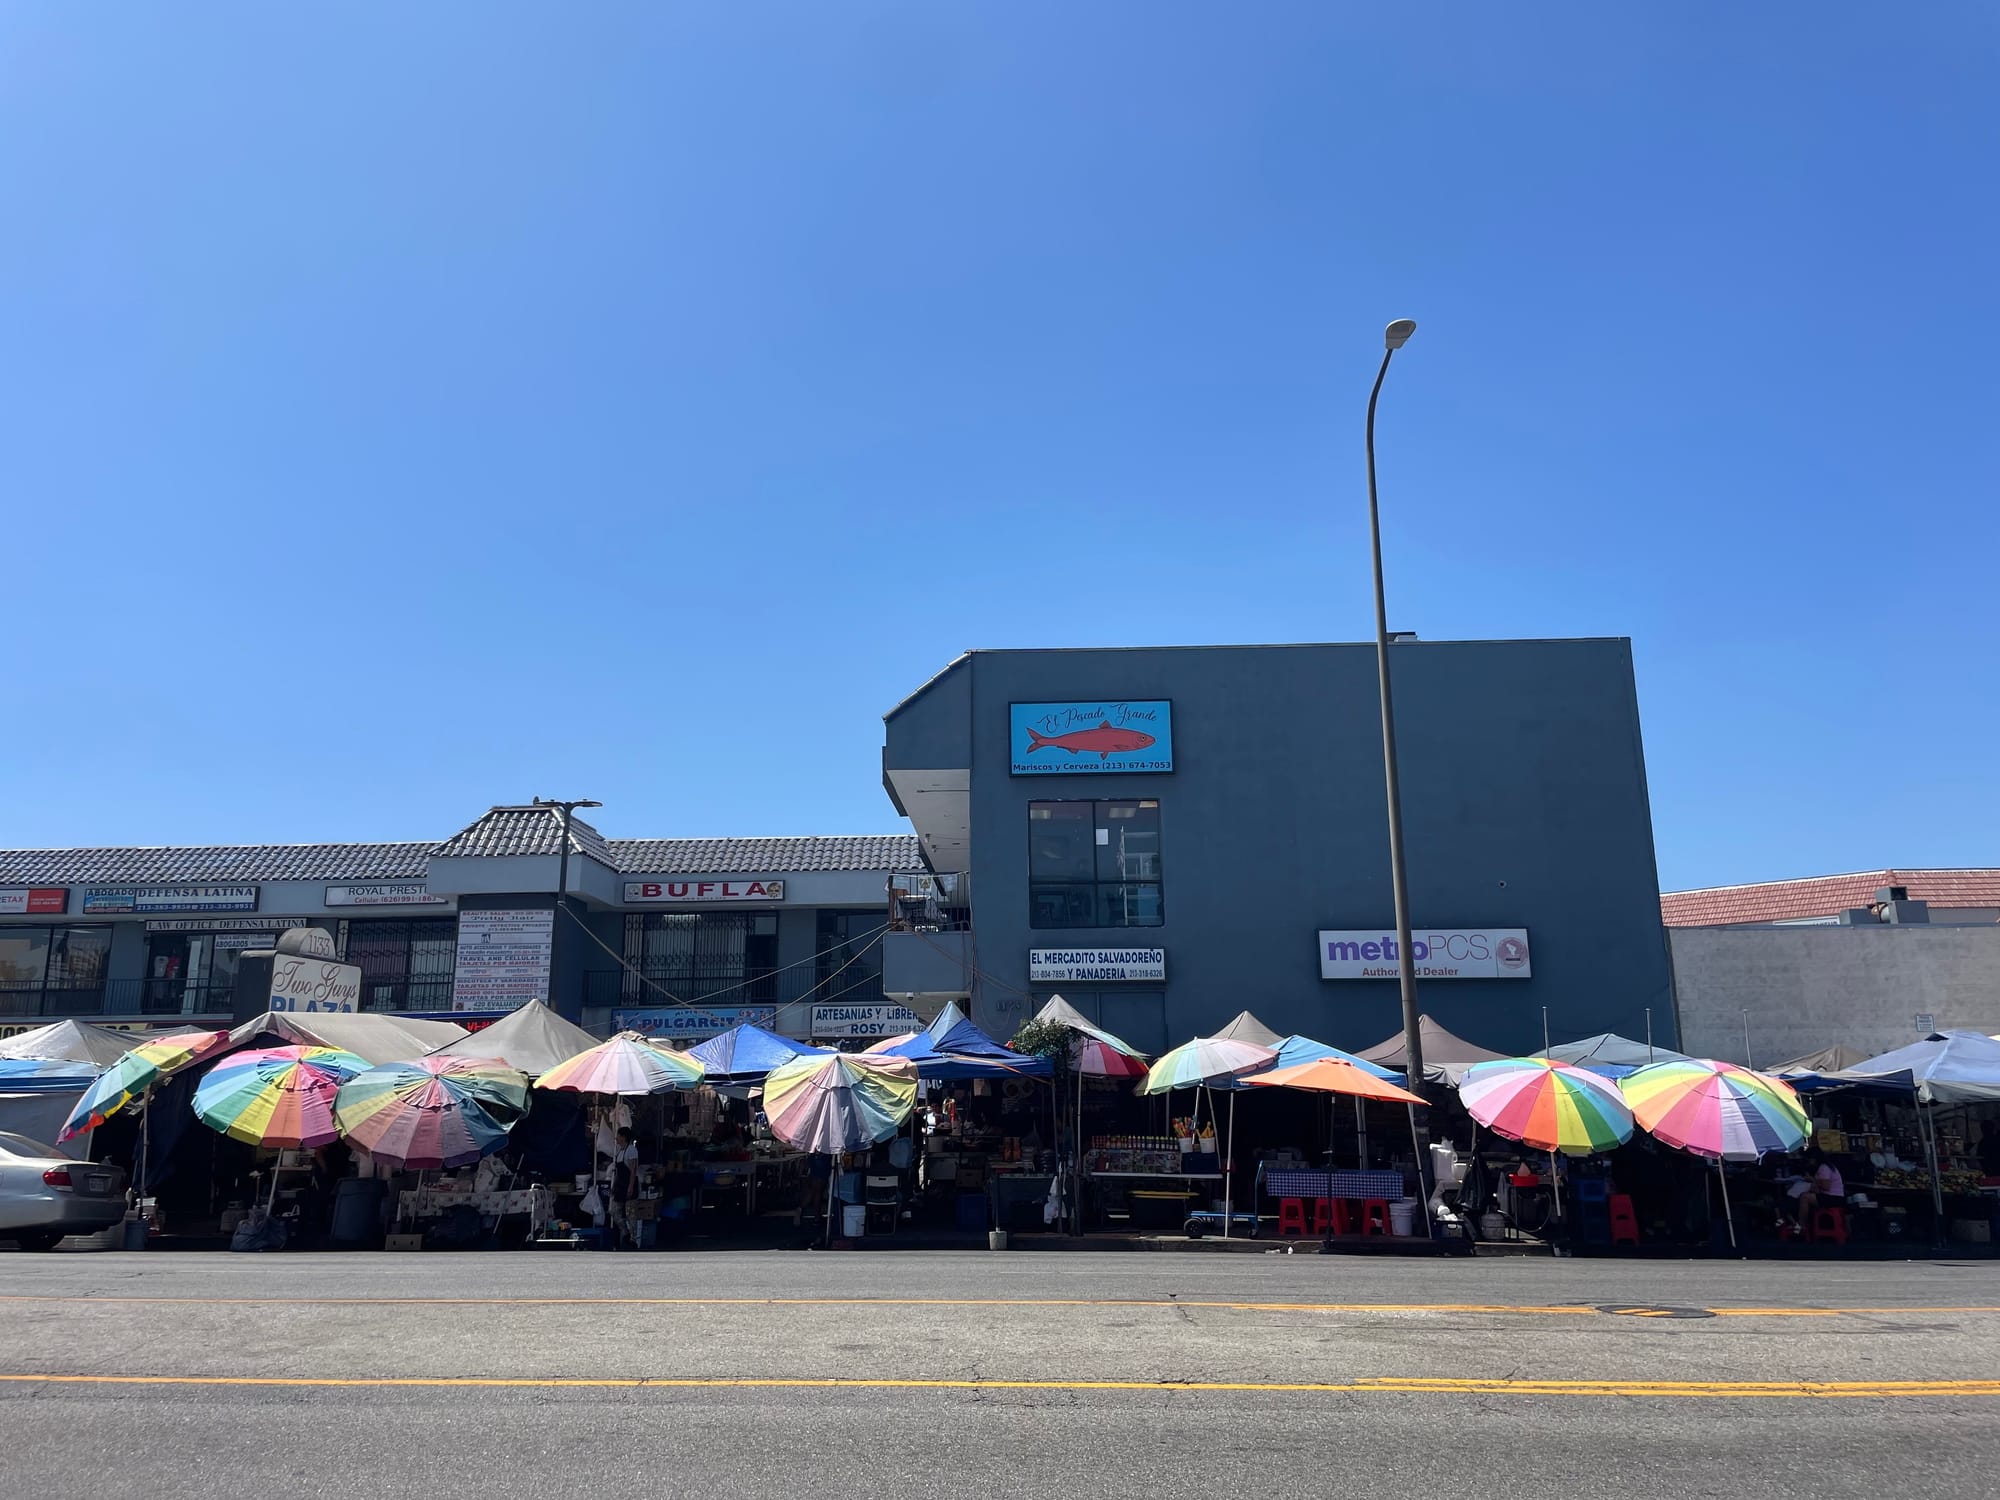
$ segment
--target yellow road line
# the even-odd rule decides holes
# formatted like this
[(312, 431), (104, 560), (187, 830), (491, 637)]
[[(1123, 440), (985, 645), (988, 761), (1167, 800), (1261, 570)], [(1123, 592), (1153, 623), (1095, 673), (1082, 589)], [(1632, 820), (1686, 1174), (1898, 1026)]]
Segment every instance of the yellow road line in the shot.
[[(1398, 1303), (1361, 1303), (1150, 1298), (1142, 1299), (815, 1297), (432, 1297), (221, 1297), (109, 1295), (0, 1294), (0, 1305), (32, 1303), (197, 1306), (583, 1307), (686, 1307), (753, 1308), (830, 1307), (1189, 1308), (1240, 1311), (1305, 1312), (1348, 1314), (1402, 1314), (1409, 1313), (1595, 1317), (1605, 1315), (1602, 1307), (1584, 1304)], [(2000, 1305), (1895, 1307), (1704, 1307), (1691, 1309), (1718, 1317), (1803, 1318), (1912, 1315), (2000, 1315)], [(1636, 1303), (1630, 1316), (1653, 1316)]]
[(844, 1378), (464, 1377), (300, 1377), (93, 1375), (0, 1373), (0, 1382), (19, 1384), (290, 1388), (355, 1388), (694, 1389), (971, 1390), (1399, 1394), (1458, 1394), (1661, 1397), (1685, 1399), (1785, 1398), (1790, 1399), (1962, 1397), (2000, 1397), (2000, 1379), (1911, 1381), (1698, 1382), (1694, 1381), (1485, 1379), (1433, 1377), (1379, 1377), (1327, 1382), (1189, 1382), (1169, 1381)]

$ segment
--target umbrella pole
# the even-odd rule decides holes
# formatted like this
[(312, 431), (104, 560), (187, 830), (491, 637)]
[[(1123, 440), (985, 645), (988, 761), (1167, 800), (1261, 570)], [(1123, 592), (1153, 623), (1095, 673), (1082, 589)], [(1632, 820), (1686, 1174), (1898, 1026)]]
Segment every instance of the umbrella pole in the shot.
[(1230, 1109), (1227, 1135), (1225, 1139), (1225, 1193), (1223, 1221), (1223, 1236), (1226, 1241), (1230, 1236), (1233, 1213), (1233, 1133), (1236, 1090), (1230, 1092)]
[[(1357, 1170), (1367, 1170), (1367, 1133), (1364, 1101), (1357, 1095), (1354, 1102), (1357, 1137)], [(1329, 1171), (1333, 1164), (1329, 1161)]]
[(1716, 1160), (1716, 1171), (1724, 1208), (1731, 1249), (1737, 1249), (1737, 1241), (1733, 1223), (1733, 1212), (1731, 1207), (1722, 1160), (1719, 1156)]
[(832, 1229), (835, 1206), (835, 1191), (840, 1165), (839, 1153), (834, 1153), (830, 1158), (827, 1199), (824, 1220), (824, 1243), (830, 1247), (832, 1240)]
[(1072, 1216), (1073, 1233), (1079, 1236), (1085, 1231), (1082, 1216), (1084, 1184), (1084, 1146), (1083, 1125), (1084, 1072), (1079, 1057), (1074, 1063), (1077, 1073), (1077, 1096), (1074, 1141), (1075, 1158), (1074, 1171), (1075, 1195)]
[(1921, 1127), (1925, 1136), (1930, 1168), (1934, 1213), (1934, 1242), (1941, 1246), (1946, 1242), (1941, 1183), (1941, 1165), (1937, 1148), (1936, 1131), (1933, 1111), (1926, 1110), (1919, 1099), (1917, 1110)]

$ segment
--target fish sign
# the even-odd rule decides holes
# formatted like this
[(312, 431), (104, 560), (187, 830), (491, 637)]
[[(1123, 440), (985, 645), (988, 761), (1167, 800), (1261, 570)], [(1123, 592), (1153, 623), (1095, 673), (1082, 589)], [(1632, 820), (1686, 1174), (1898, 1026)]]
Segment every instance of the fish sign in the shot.
[(1015, 703), (1010, 705), (1010, 772), (1015, 775), (1169, 772), (1173, 769), (1171, 700), (1094, 700), (1062, 703)]

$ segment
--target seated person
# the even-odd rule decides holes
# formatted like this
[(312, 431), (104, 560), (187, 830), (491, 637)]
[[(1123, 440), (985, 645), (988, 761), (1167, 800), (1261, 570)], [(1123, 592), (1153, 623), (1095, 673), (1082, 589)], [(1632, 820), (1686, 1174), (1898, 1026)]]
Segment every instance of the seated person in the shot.
[(1801, 1228), (1809, 1229), (1816, 1209), (1823, 1207), (1844, 1207), (1846, 1200), (1843, 1176), (1821, 1149), (1815, 1148), (1807, 1154), (1807, 1163), (1810, 1170), (1807, 1188), (1798, 1198), (1798, 1222)]

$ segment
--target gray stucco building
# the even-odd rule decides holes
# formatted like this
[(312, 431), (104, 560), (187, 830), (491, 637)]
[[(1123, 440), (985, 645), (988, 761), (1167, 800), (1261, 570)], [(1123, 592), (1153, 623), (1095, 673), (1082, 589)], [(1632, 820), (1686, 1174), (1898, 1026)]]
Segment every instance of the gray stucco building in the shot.
[[(955, 921), (886, 935), (883, 987), (923, 1012), (946, 994), (971, 998), (975, 1020), (1002, 1037), (1053, 992), (1149, 1050), (1206, 1032), (1247, 1006), (1273, 1027), (1353, 1048), (1379, 1041), (1401, 1025), (1394, 968), (1383, 930), (1393, 926), (1373, 645), (1310, 645), (968, 652), (886, 715), (884, 786), (914, 827), (933, 871), (960, 873)], [(1672, 1008), (1631, 650), (1625, 639), (1397, 643), (1392, 649), (1414, 929), (1419, 943), (1421, 1007), (1451, 1029), (1501, 1051), (1538, 1047), (1544, 1006), (1555, 1040), (1614, 1030), (1672, 1042)]]

